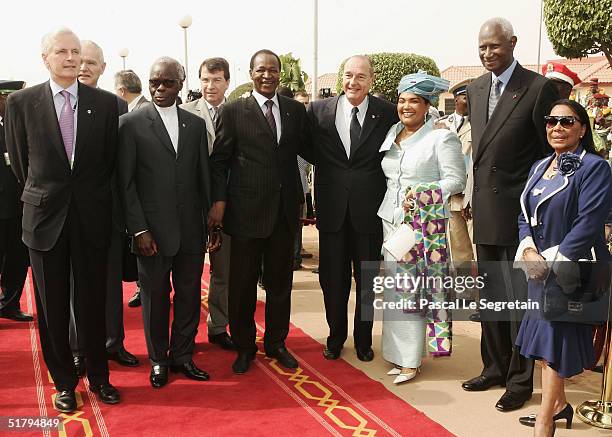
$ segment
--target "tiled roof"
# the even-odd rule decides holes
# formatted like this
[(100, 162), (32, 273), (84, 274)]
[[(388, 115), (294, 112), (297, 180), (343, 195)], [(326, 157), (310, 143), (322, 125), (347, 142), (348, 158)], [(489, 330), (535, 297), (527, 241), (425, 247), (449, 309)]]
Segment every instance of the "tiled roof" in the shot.
[[(337, 73), (328, 73), (318, 76), (317, 87), (319, 92), (322, 88), (330, 88), (333, 95), (335, 95), (336, 91)], [(312, 82), (310, 77), (305, 84), (306, 91), (312, 96), (311, 87), (312, 89)]]
[[(600, 83), (612, 83), (612, 69), (610, 69), (607, 59), (603, 56), (593, 56), (580, 59), (567, 59), (563, 58), (551, 60), (564, 64), (578, 75), (584, 82), (588, 82), (592, 77), (597, 77)], [(450, 66), (441, 72), (441, 76), (451, 82), (451, 87), (455, 84), (469, 78), (475, 78), (485, 73), (485, 69), (480, 65), (475, 65), (471, 66)], [(522, 66), (533, 71), (537, 71), (537, 64), (526, 64)]]

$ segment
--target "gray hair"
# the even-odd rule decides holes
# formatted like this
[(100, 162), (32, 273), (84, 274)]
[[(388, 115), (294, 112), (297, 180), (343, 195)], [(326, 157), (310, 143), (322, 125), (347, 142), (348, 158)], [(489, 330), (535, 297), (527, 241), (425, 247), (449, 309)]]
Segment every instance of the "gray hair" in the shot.
[(41, 41), (41, 53), (46, 56), (50, 51), (53, 46), (53, 44), (58, 36), (63, 35), (70, 35), (74, 36), (77, 40), (81, 41), (76, 34), (70, 29), (66, 27), (61, 27), (51, 31), (44, 35)]
[(101, 64), (105, 64), (103, 51), (102, 49), (99, 45), (94, 42), (90, 40), (82, 40), (81, 43), (81, 49), (83, 50), (84, 47), (87, 46), (93, 47), (98, 53), (98, 60), (99, 60)]
[(115, 80), (115, 88), (123, 87), (130, 93), (138, 94), (142, 92), (142, 84), (140, 79), (133, 70), (123, 70), (116, 73), (114, 78)]
[(154, 67), (159, 64), (164, 64), (172, 66), (175, 70), (176, 75), (180, 81), (184, 81), (185, 77), (185, 71), (183, 66), (176, 60), (170, 57), (164, 56), (157, 59), (153, 64), (151, 68), (150, 73), (152, 72)]
[(374, 66), (372, 61), (370, 57), (366, 55), (355, 55), (351, 56), (345, 60), (344, 64), (348, 63), (349, 60), (354, 59), (360, 59), (366, 62), (369, 66), (369, 71), (371, 76), (373, 77), (374, 75)]
[(493, 17), (484, 22), (481, 27), (481, 31), (486, 27), (500, 28), (503, 36), (508, 40), (515, 36), (513, 27), (511, 23), (506, 19), (502, 17)]

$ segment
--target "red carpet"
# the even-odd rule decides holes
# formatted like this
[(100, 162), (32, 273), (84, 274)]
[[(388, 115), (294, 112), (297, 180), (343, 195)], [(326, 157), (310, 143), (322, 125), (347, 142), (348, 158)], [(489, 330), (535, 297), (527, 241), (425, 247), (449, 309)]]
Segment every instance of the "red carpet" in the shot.
[[(111, 406), (99, 403), (81, 381), (77, 389), (82, 400), (82, 407), (73, 414), (61, 414), (67, 436), (199, 436), (203, 435), (230, 436), (298, 435), (303, 436), (333, 435), (342, 436), (452, 436), (450, 432), (388, 391), (380, 384), (342, 360), (331, 362), (321, 356), (322, 345), (292, 325), (287, 345), (301, 364), (296, 371), (287, 371), (260, 353), (248, 374), (241, 376), (232, 375), (231, 366), (236, 353), (224, 351), (206, 341), (205, 304), (193, 361), (212, 375), (209, 382), (196, 382), (173, 374), (167, 387), (153, 391), (148, 382), (149, 370), (140, 309), (125, 308), (126, 348), (137, 355), (143, 364), (136, 368), (124, 368), (111, 361), (111, 382), (121, 390), (122, 404)], [(53, 386), (45, 367), (34, 324), (20, 323), (0, 319), (0, 416), (59, 416), (52, 406)], [(22, 309), (34, 312), (33, 288), (30, 283), (24, 292)], [(259, 333), (263, 324), (263, 303), (259, 302), (257, 313)], [(124, 284), (125, 301), (133, 294), (134, 284)], [(60, 435), (57, 431), (45, 434), (39, 430), (15, 435)], [(208, 276), (206, 271), (203, 278), (203, 290), (207, 290)], [(6, 435), (4, 425), (0, 422), (0, 435)]]

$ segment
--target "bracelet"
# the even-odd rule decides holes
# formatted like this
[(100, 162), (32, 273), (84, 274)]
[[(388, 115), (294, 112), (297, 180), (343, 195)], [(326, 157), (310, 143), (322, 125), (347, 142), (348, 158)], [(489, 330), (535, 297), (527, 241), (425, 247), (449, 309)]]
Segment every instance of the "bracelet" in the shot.
[(532, 247), (528, 247), (526, 248), (525, 248), (522, 255), (523, 255), (523, 257), (525, 256), (528, 251), (532, 251), (536, 253), (536, 254), (538, 253), (536, 249)]

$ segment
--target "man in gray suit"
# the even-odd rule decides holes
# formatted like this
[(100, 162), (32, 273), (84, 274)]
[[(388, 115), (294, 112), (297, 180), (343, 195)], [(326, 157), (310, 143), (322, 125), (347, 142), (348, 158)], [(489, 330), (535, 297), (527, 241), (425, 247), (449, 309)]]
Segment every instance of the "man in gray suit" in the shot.
[(142, 86), (141, 81), (137, 74), (132, 70), (123, 70), (116, 73), (114, 77), (115, 81), (115, 93), (128, 103), (128, 112), (138, 109), (150, 102), (142, 95)]
[[(222, 245), (218, 251), (210, 253), (211, 273), (208, 301), (209, 314), (207, 320), (209, 342), (217, 344), (224, 349), (229, 350), (235, 349), (235, 345), (227, 332), (228, 320), (228, 292), (231, 237), (222, 232)], [(199, 73), (201, 84), (202, 97), (195, 101), (184, 104), (180, 107), (205, 119), (208, 141), (209, 153), (212, 153), (215, 136), (215, 127), (219, 110), (226, 100), (225, 95), (230, 83), (229, 63), (223, 58), (210, 58), (203, 61), (200, 67)]]
[[(194, 364), (192, 355), (200, 317), (200, 300), (201, 278), (206, 247), (206, 229), (205, 222), (210, 203), (210, 193), (206, 128), (202, 119), (178, 107), (176, 101), (184, 80), (184, 69), (175, 59), (164, 57), (157, 60), (151, 68), (149, 86), (153, 104), (122, 116), (119, 123), (118, 181), (125, 212), (128, 232), (135, 237), (133, 247), (138, 257), (138, 267), (146, 342), (151, 365), (150, 382), (155, 389), (164, 386), (168, 380), (168, 368), (195, 380), (206, 381), (210, 376)], [(174, 290), (172, 334), (169, 339), (168, 330), (170, 305), (171, 277)]]
[[(522, 67), (512, 56), (517, 40), (511, 24), (503, 18), (493, 18), (483, 23), (479, 35), (479, 51), (482, 64), (489, 71), (468, 85), (467, 92), (472, 136), (473, 188), (472, 192), (474, 241), (476, 245), (479, 273), (486, 276), (487, 283), (480, 296), (492, 300), (526, 300), (526, 284), (519, 271), (511, 271), (508, 264), (514, 259), (518, 245), (518, 231), (517, 220), (520, 210), (519, 199), (532, 164), (550, 151), (546, 138), (544, 117), (558, 96), (555, 86), (543, 77)], [(462, 388), (468, 391), (482, 391), (496, 385), (506, 386), (506, 391), (496, 404), (497, 409), (504, 412), (518, 409), (531, 397), (533, 389), (533, 361), (521, 356), (514, 343), (522, 315), (516, 312), (501, 315), (481, 310), (482, 329), (481, 355), (484, 366), (480, 375), (463, 383)]]

